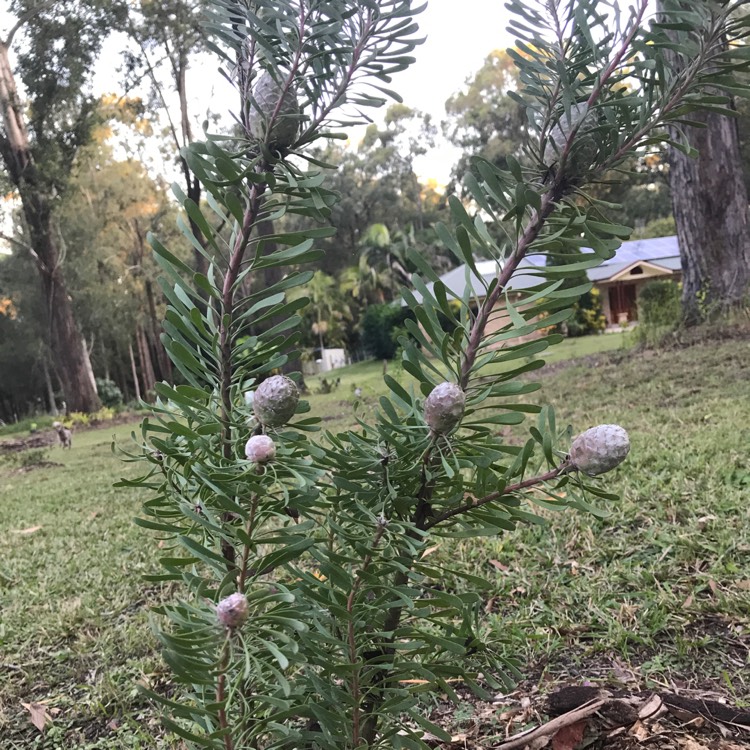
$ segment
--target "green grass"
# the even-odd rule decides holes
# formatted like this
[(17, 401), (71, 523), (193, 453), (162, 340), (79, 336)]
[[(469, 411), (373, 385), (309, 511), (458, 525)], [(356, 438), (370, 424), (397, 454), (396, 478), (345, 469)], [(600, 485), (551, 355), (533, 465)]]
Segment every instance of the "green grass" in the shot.
[[(556, 405), (559, 423), (570, 422), (577, 432), (601, 421), (621, 423), (631, 433), (632, 451), (628, 461), (604, 481), (622, 497), (602, 520), (578, 513), (550, 515), (547, 529), (527, 528), (496, 539), (440, 543), (433, 554), (461, 561), (493, 582), (486, 596), (487, 638), (503, 638), (506, 652), (517, 657), (529, 679), (618, 682), (629, 668), (644, 685), (680, 679), (708, 684), (738, 702), (750, 702), (750, 506), (750, 348), (745, 341), (701, 344), (669, 353), (610, 353), (542, 375), (541, 399)], [(157, 570), (157, 542), (131, 524), (142, 498), (135, 492), (112, 489), (112, 482), (131, 470), (109, 452), (112, 433), (126, 443), (131, 426), (77, 432), (72, 452), (53, 448), (48, 458), (62, 465), (24, 472), (0, 460), (0, 749), (48, 750), (136, 748), (165, 750), (180, 747), (163, 736), (153, 709), (136, 693), (139, 681), (164, 690), (168, 679), (149, 632), (148, 609), (164, 592), (143, 585), (141, 575)], [(314, 393), (320, 378), (309, 379), (313, 412), (328, 418), (326, 428), (350, 423), (354, 409), (352, 388), (363, 387), (364, 410), (372, 408), (380, 391), (381, 363), (365, 363), (344, 369), (340, 388), (327, 396)], [(32, 726), (23, 703), (44, 703), (54, 720), (43, 736)], [(615, 335), (563, 343), (554, 354), (575, 347), (579, 354), (594, 354), (588, 347), (618, 340)]]
[(449, 553), (470, 561), (475, 567), (493, 575), (490, 559), (499, 563), (490, 623), (511, 641), (511, 649), (527, 663), (535, 661), (552, 673), (580, 673), (582, 677), (616, 679), (613, 659), (632, 660), (643, 678), (666, 681), (676, 676), (717, 684), (744, 701), (750, 701), (750, 509), (750, 349), (746, 341), (699, 345), (668, 353), (645, 352), (601, 362), (596, 366), (572, 366), (543, 379), (542, 399), (555, 405), (559, 423), (571, 423), (577, 430), (608, 421), (627, 427), (633, 446), (628, 460), (605, 481), (622, 498), (608, 506), (609, 516), (601, 521), (577, 512), (551, 517), (548, 529), (529, 528), (486, 544), (464, 543)]
[(26, 435), (31, 434), (32, 426), (37, 430), (50, 428), (55, 418), (47, 415), (40, 415), (38, 416), (25, 418), (19, 422), (0, 425), (0, 438), (6, 438), (11, 436)]
[[(323, 429), (334, 432), (350, 427), (356, 414), (371, 417), (377, 405), (377, 400), (384, 391), (382, 380), (384, 362), (372, 360), (341, 368), (331, 372), (306, 378), (306, 383), (310, 391), (311, 414), (323, 419)], [(618, 333), (567, 339), (545, 352), (542, 358), (549, 364), (625, 349), (632, 345), (628, 332)], [(404, 384), (414, 381), (403, 370), (398, 362), (388, 362), (387, 373)], [(321, 393), (321, 384), (323, 379), (331, 383), (338, 378), (340, 382), (339, 386), (329, 393)], [(358, 386), (362, 391), (361, 398), (355, 398), (354, 391)], [(517, 362), (507, 367), (517, 366)]]
[[(162, 668), (148, 625), (148, 606), (156, 600), (156, 592), (143, 585), (141, 575), (156, 571), (154, 540), (143, 537), (131, 520), (138, 512), (140, 499), (135, 493), (112, 489), (112, 482), (130, 469), (113, 457), (110, 447), (113, 432), (126, 441), (132, 427), (123, 426), (76, 433), (73, 450), (51, 449), (49, 459), (60, 464), (23, 473), (0, 462), (0, 493), (3, 511), (0, 515), (0, 675), (0, 748), (167, 748), (154, 739), (158, 724), (149, 706), (136, 694), (139, 680), (154, 683), (162, 679)], [(29, 722), (29, 713), (21, 703), (44, 703), (55, 719), (43, 738)]]

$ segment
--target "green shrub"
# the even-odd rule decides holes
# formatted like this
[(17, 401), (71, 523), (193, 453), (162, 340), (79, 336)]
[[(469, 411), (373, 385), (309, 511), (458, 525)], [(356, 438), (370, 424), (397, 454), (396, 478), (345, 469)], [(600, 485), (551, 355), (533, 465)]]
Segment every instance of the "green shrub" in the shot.
[(639, 321), (642, 326), (674, 328), (680, 323), (681, 314), (680, 287), (672, 280), (655, 280), (644, 285), (640, 291), (637, 302)]
[[(415, 254), (414, 294), (404, 294), (420, 326), (407, 322), (410, 337), (401, 337), (404, 384), (385, 372), (377, 410), (357, 415), (356, 430), (324, 432), (289, 377), (269, 374), (286, 365), (302, 336), (304, 296), (287, 299), (284, 294), (308, 283), (320, 254), (312, 245), (331, 230), (317, 226), (337, 199), (316, 159), (299, 168), (308, 145), (351, 123), (352, 114), (334, 109), (380, 104), (367, 87), (406, 66), (417, 43), (411, 0), (357, 0), (231, 3), (216, 0), (205, 8), (241, 94), (244, 147), (209, 134), (182, 152), (210, 200), (199, 206), (175, 187), (182, 208), (204, 231), (216, 272), (199, 278), (153, 236), (150, 241), (166, 278), (167, 321), (162, 341), (186, 385), (156, 384), (159, 400), (137, 434), (129, 459), (148, 466), (121, 484), (147, 494), (138, 523), (166, 545), (161, 571), (147, 580), (170, 583), (170, 598), (158, 606), (160, 643), (173, 674), (171, 692), (142, 690), (172, 713), (164, 725), (193, 746), (217, 750), (253, 748), (314, 750), (429, 750), (425, 731), (445, 746), (452, 736), (423, 716), (422, 693), (455, 697), (454, 680), (481, 696), (509, 690), (518, 675), (515, 656), (490, 635), (482, 618), (490, 578), (467, 574), (459, 559), (443, 565), (429, 554), (440, 538), (494, 538), (526, 523), (552, 524), (551, 510), (589, 510), (612, 496), (594, 478), (622, 462), (630, 446), (625, 430), (612, 424), (590, 428), (571, 441), (572, 429), (557, 421), (552, 407), (526, 401), (541, 386), (528, 378), (545, 361), (526, 359), (561, 341), (557, 333), (523, 344), (514, 339), (569, 319), (581, 285), (565, 285), (582, 267), (548, 265), (538, 286), (507, 295), (528, 251), (568, 255), (585, 240), (597, 252), (584, 267), (603, 261), (631, 231), (608, 220), (598, 201), (590, 205), (578, 188), (598, 182), (635, 150), (664, 141), (684, 115), (683, 98), (700, 105), (702, 85), (735, 63), (716, 56), (683, 72), (668, 71), (663, 49), (675, 47), (662, 29), (645, 25), (646, 0), (619, 26), (593, 4), (534, 2), (539, 28), (526, 28), (529, 0), (507, 2), (523, 21), (513, 27), (528, 54), (515, 56), (529, 109), (529, 166), (507, 157), (507, 169), (477, 158), (478, 177), (466, 181), (478, 207), (503, 228), (500, 243), (456, 196), (449, 196), (452, 226), (439, 226), (439, 237), (464, 264), (481, 248), (499, 268), (480, 302), (467, 291), (449, 292)], [(374, 354), (394, 356), (392, 330), (413, 313), (397, 306), (372, 306), (362, 324)], [(703, 38), (701, 8), (667, 27), (687, 37), (683, 46), (713, 50), (719, 40)], [(246, 296), (244, 279), (263, 278), (270, 267), (280, 281)], [(742, 21), (715, 24), (730, 44), (746, 31)], [(534, 415), (524, 444), (497, 427), (519, 425)], [(306, 218), (306, 229), (283, 230), (285, 212)], [(509, 314), (499, 331), (488, 326), (503, 301)], [(636, 77), (644, 90), (630, 93), (621, 84)], [(202, 310), (194, 281), (213, 302)], [(458, 577), (471, 584), (464, 593), (452, 589)], [(269, 330), (258, 330), (263, 319), (282, 321)], [(561, 38), (553, 29), (567, 29), (575, 37)], [(241, 395), (254, 388), (252, 406)], [(182, 230), (196, 243), (187, 219)]]
[(606, 319), (603, 313), (600, 291), (595, 288), (589, 292), (582, 295), (574, 307), (574, 314), (567, 323), (568, 336), (573, 337), (602, 333), (606, 327)]
[(377, 304), (368, 306), (363, 316), (360, 325), (362, 333), (362, 343), (366, 350), (376, 359), (393, 359), (398, 349), (398, 336), (405, 332), (404, 324), (407, 319), (415, 319), (414, 313), (408, 308), (393, 304)]
[(103, 406), (115, 408), (120, 407), (123, 403), (123, 396), (121, 390), (112, 380), (103, 378), (96, 378), (96, 384), (99, 397)]

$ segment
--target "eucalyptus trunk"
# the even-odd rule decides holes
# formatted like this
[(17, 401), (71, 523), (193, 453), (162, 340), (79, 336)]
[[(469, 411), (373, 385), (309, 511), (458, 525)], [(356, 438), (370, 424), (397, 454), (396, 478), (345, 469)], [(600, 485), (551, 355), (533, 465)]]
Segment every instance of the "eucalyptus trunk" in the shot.
[(100, 404), (95, 385), (90, 376), (91, 368), (88, 352), (78, 329), (63, 273), (60, 251), (54, 236), (52, 207), (33, 159), (27, 130), (21, 112), (15, 81), (9, 60), (7, 45), (0, 43), (0, 105), (5, 137), (0, 139), (0, 149), (8, 174), (20, 197), (24, 216), (29, 232), (31, 250), (39, 273), (48, 313), (51, 349), (56, 371), (62, 385), (66, 403), (71, 411), (92, 412), (99, 408)]
[(672, 148), (669, 156), (671, 191), (682, 263), (683, 281), (682, 304), (686, 324), (697, 324), (712, 315), (738, 306), (746, 300), (750, 283), (750, 229), (748, 225), (748, 198), (742, 172), (736, 120), (714, 113), (692, 115), (706, 124), (706, 129), (689, 127), (690, 144), (699, 150), (699, 157), (692, 159)]
[[(691, 146), (699, 152), (693, 159), (672, 146), (669, 150), (669, 178), (681, 258), (683, 280), (682, 299), (684, 323), (693, 325), (745, 303), (750, 287), (750, 228), (748, 224), (748, 196), (743, 175), (737, 119), (714, 112), (700, 111), (689, 114), (691, 120), (701, 123), (706, 127), (681, 126)], [(672, 68), (684, 67), (683, 60), (677, 55), (670, 55)], [(659, 0), (658, 9), (664, 11), (664, 0)], [(678, 133), (672, 127), (672, 136)], [(686, 11), (690, 4), (684, 3)]]

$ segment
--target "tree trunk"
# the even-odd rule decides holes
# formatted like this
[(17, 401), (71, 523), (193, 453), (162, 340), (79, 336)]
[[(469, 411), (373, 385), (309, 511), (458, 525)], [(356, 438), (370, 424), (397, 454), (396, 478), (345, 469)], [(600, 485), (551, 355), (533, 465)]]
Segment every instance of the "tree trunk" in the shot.
[(142, 327), (138, 326), (136, 330), (136, 337), (141, 365), (141, 372), (144, 394), (144, 399), (148, 400), (154, 389), (155, 382), (155, 378), (152, 361), (147, 338)]
[[(745, 300), (750, 284), (750, 227), (748, 223), (748, 196), (743, 176), (737, 122), (735, 118), (709, 112), (691, 112), (690, 119), (704, 123), (706, 128), (683, 126), (690, 144), (699, 151), (699, 157), (692, 159), (672, 147), (669, 152), (670, 182), (673, 207), (681, 256), (683, 278), (682, 301), (685, 324), (694, 325), (739, 305)], [(670, 64), (675, 67), (681, 63), (677, 55), (670, 55)]]
[(43, 354), (42, 359), (42, 367), (50, 412), (54, 417), (59, 416), (54, 393), (54, 388), (52, 382), (46, 357)]
[(150, 334), (152, 338), (161, 379), (171, 382), (172, 376), (171, 362), (163, 345), (161, 342), (159, 334), (161, 327), (157, 315), (153, 287), (150, 279), (146, 279), (145, 284), (145, 288), (149, 313), (149, 320)]
[(52, 354), (68, 408), (74, 411), (89, 412), (97, 410), (100, 406), (95, 386), (89, 375), (90, 365), (88, 354), (77, 326), (62, 270), (59, 250), (54, 237), (51, 205), (42, 185), (38, 171), (33, 161), (27, 132), (8, 55), (8, 48), (0, 42), (0, 107), (5, 136), (0, 138), (0, 148), (10, 179), (19, 191), (24, 216), (29, 232), (31, 249), (40, 275), (48, 312)]
[(129, 343), (128, 345), (131, 368), (134, 385), (136, 401), (141, 402), (141, 395), (139, 379), (132, 346), (132, 343)]
[(746, 299), (750, 282), (750, 228), (748, 224), (748, 198), (742, 172), (736, 120), (715, 113), (701, 114), (692, 113), (691, 118), (707, 123), (706, 129), (688, 127), (690, 143), (701, 152), (697, 159), (691, 159), (675, 149), (671, 149), (669, 159), (672, 198), (682, 262), (683, 280), (682, 302), (686, 324), (696, 324), (715, 314), (739, 305)]

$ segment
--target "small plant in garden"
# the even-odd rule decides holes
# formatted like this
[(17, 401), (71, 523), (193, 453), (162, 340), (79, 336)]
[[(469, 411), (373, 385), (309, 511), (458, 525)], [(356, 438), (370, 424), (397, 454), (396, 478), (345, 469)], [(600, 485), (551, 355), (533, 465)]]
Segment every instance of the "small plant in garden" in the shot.
[[(422, 748), (424, 729), (447, 741), (449, 735), (423, 717), (418, 694), (435, 689), (454, 697), (455, 678), (480, 694), (510, 684), (517, 673), (512, 656), (485, 636), (480, 618), (484, 580), (435, 562), (425, 552), (436, 538), (478, 538), (510, 532), (520, 523), (542, 523), (531, 508), (595, 510), (594, 500), (614, 498), (589, 478), (615, 468), (630, 450), (626, 431), (617, 425), (595, 426), (569, 443), (570, 431), (558, 428), (553, 410), (524, 402), (538, 387), (527, 375), (544, 364), (534, 357), (562, 339), (557, 333), (520, 344), (518, 339), (563, 321), (590, 283), (566, 287), (565, 279), (610, 257), (630, 230), (607, 219), (607, 207), (586, 193), (585, 187), (634, 152), (670, 140), (683, 149), (679, 125), (696, 106), (721, 107), (737, 61), (722, 45), (745, 37), (744, 21), (733, 19), (733, 7), (707, 2), (686, 14), (677, 3), (665, 23), (646, 22), (647, 0), (639, 0), (628, 16), (607, 15), (596, 1), (510, 2), (521, 86), (516, 95), (528, 109), (528, 150), (523, 165), (509, 156), (507, 171), (479, 158), (464, 183), (479, 211), (473, 217), (455, 195), (450, 201), (454, 225), (436, 231), (459, 261), (473, 267), (475, 252), (496, 259), (499, 270), (479, 301), (467, 290), (448, 290), (416, 253), (409, 260), (421, 270), (404, 296), (416, 319), (404, 321), (410, 336), (402, 338), (403, 383), (386, 374), (375, 420), (358, 419), (355, 430), (319, 435), (292, 377), (272, 374), (286, 364), (297, 340), (304, 299), (285, 300), (285, 292), (310, 280), (315, 239), (330, 234), (325, 222), (337, 197), (325, 188), (326, 166), (312, 159), (308, 146), (363, 117), (363, 108), (381, 104), (392, 75), (407, 67), (418, 37), (411, 0), (213, 0), (208, 23), (228, 76), (237, 85), (241, 138), (211, 136), (185, 150), (184, 156), (206, 193), (207, 206), (197, 206), (175, 188), (184, 208), (208, 241), (205, 249), (182, 222), (185, 234), (210, 265), (206, 276), (194, 272), (152, 237), (168, 303), (163, 340), (184, 384), (158, 384), (155, 417), (144, 418), (138, 455), (148, 468), (141, 478), (122, 482), (152, 492), (137, 523), (161, 537), (163, 572), (152, 579), (182, 582), (177, 599), (161, 606), (161, 643), (179, 689), (169, 698), (149, 692), (168, 712), (166, 726), (195, 746), (231, 750), (250, 748)], [(506, 290), (527, 254), (562, 254), (582, 246), (594, 249), (577, 263), (538, 265), (539, 284), (511, 303)], [(528, 414), (538, 415), (525, 443), (506, 442), (499, 429), (522, 423)], [(268, 287), (249, 292), (245, 280), (271, 267), (284, 269)], [(282, 220), (287, 212), (307, 216), (310, 229), (285, 233)], [(670, 72), (666, 50), (692, 60), (683, 73)], [(488, 323), (502, 304), (509, 322), (489, 335)], [(468, 591), (452, 591), (446, 580), (466, 579)]]

